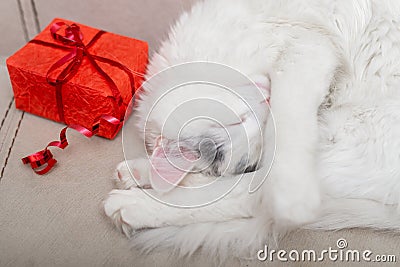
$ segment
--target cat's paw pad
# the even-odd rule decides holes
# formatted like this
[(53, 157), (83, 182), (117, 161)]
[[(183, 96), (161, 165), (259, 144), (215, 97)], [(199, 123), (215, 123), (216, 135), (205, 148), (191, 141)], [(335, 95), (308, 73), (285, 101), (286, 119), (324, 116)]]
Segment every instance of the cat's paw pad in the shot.
[(147, 159), (138, 159), (132, 160), (124, 161), (118, 164), (114, 174), (114, 180), (113, 178), (115, 184), (118, 189), (131, 189), (137, 187), (141, 187), (146, 189), (150, 188), (150, 185), (148, 177), (149, 173), (148, 172), (149, 164)]

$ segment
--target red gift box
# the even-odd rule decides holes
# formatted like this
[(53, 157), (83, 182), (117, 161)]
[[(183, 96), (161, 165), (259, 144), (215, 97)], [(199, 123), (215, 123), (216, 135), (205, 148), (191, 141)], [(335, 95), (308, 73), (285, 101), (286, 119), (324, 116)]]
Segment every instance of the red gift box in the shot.
[(91, 130), (95, 124), (99, 127), (96, 131), (97, 135), (113, 139), (121, 127), (122, 123), (107, 123), (107, 120), (100, 120), (103, 115), (123, 121), (126, 109), (135, 90), (140, 87), (148, 60), (148, 46), (146, 42), (95, 29), (84, 25), (61, 19), (56, 19), (31, 41), (7, 60), (7, 65), (14, 93), (17, 108), (49, 119), (69, 125), (79, 125)]

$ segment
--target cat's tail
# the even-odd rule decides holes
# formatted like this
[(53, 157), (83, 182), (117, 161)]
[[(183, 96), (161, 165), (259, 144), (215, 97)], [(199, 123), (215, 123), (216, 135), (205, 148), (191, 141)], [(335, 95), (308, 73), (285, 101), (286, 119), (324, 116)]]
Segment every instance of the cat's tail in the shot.
[[(207, 254), (216, 256), (219, 260), (223, 261), (231, 255), (235, 255), (248, 258), (256, 258), (258, 251), (266, 245), (275, 247), (283, 233), (282, 231), (274, 231), (274, 223), (266, 218), (248, 218), (246, 219), (240, 219), (223, 222), (213, 222), (193, 224), (179, 227), (165, 227), (137, 232), (133, 237), (132, 241), (134, 246), (144, 251), (149, 251), (160, 248), (172, 250), (176, 256), (190, 256), (196, 251), (200, 249), (204, 250)], [(400, 216), (397, 210), (397, 206), (384, 205), (378, 202), (369, 200), (351, 199), (334, 199), (326, 202), (324, 206), (323, 215), (314, 223), (304, 226), (303, 228), (315, 230), (333, 230), (357, 227), (370, 228), (378, 230), (389, 230), (400, 233)]]

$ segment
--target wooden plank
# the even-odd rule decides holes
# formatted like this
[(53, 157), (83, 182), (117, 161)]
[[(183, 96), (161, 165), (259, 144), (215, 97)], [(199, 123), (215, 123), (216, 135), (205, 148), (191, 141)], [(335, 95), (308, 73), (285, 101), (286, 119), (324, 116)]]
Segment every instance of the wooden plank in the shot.
[(13, 95), (11, 88), (5, 63), (5, 57), (0, 57), (0, 123), (0, 128), (1, 130), (3, 123), (4, 125), (4, 120), (9, 109), (12, 101)]
[(0, 180), (3, 176), (6, 168), (15, 142), (17, 137), (20, 126), (24, 117), (24, 112), (15, 109), (13, 94), (5, 62), (6, 57), (13, 53), (21, 46), (36, 35), (38, 31), (38, 26), (36, 13), (34, 9), (34, 1), (29, 0), (0, 1), (0, 22), (2, 26), (6, 25), (6, 27), (0, 27), (0, 35), (7, 36), (0, 46), (1, 51), (6, 54), (0, 55)]
[(74, 0), (52, 1), (50, 5), (48, 0), (35, 0), (39, 19), (41, 27), (46, 26), (54, 17), (56, 13), (58, 17), (72, 20), (95, 27), (116, 33), (147, 41), (153, 51), (158, 48), (161, 41), (167, 37), (167, 33), (169, 28), (184, 10), (188, 10), (193, 4), (200, 0), (162, 0), (140, 1), (112, 0), (114, 1), (80, 0)]
[(13, 146), (15, 139), (17, 133), (21, 122), (23, 118), (23, 112), (16, 110), (15, 108), (11, 86), (7, 72), (5, 66), (4, 58), (1, 59), (0, 72), (0, 113), (1, 117), (0, 130), (0, 179), (2, 178), (5, 168), (7, 164), (8, 158)]
[(25, 35), (24, 29), (22, 25), (22, 19), (21, 14), (18, 7), (18, 0), (0, 0), (0, 36), (2, 36), (0, 43), (0, 56), (6, 56), (10, 55), (16, 51), (16, 50), (24, 45), (26, 40)]
[(36, 11), (36, 6), (34, 0), (19, 0), (21, 4), (22, 14), (23, 12), (25, 24), (28, 39), (32, 39), (36, 36), (40, 29), (38, 28), (40, 28)]

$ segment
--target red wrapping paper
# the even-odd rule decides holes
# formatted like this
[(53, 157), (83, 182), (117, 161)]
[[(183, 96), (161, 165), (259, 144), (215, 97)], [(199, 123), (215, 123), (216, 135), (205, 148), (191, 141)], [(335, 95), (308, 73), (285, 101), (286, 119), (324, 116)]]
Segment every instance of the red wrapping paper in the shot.
[[(113, 81), (118, 89), (122, 99), (119, 112), (115, 109), (115, 103), (112, 99), (113, 95), (110, 86), (85, 56), (76, 74), (66, 83), (62, 85), (62, 103), (64, 115), (64, 122), (61, 118), (58, 110), (55, 86), (49, 84), (47, 78), (54, 81), (64, 68), (58, 68), (47, 77), (47, 73), (54, 64), (66, 55), (69, 51), (30, 42), (7, 60), (7, 65), (14, 93), (16, 108), (26, 111), (33, 114), (70, 125), (80, 125), (90, 130), (101, 115), (109, 115), (118, 118), (126, 109), (132, 97), (132, 89), (128, 75), (119, 68), (106, 63), (97, 62), (101, 68)], [(123, 65), (133, 72), (135, 90), (140, 87), (142, 80), (142, 75), (145, 71), (148, 60), (148, 46), (146, 42), (106, 32), (88, 49), (90, 54), (113, 60)], [(97, 135), (111, 139), (115, 137), (122, 125), (101, 123)], [(63, 19), (56, 19), (33, 40), (37, 40), (62, 45), (53, 38), (50, 33), (50, 26), (57, 22), (64, 22), (70, 25), (74, 23)], [(83, 42), (86, 46), (100, 30), (76, 23), (79, 27), (83, 36)]]

